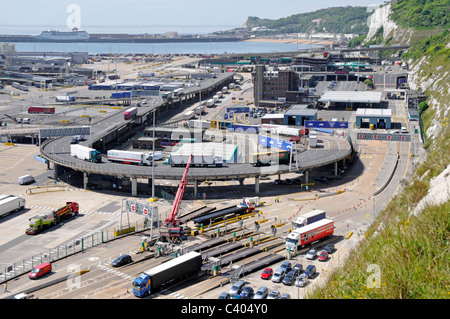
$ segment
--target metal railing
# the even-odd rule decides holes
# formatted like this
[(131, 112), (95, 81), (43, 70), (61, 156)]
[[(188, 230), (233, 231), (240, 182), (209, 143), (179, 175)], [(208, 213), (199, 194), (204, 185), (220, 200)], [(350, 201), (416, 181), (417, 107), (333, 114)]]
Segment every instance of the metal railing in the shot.
[[(118, 226), (114, 227), (102, 229), (95, 232), (89, 233), (56, 247), (32, 256), (19, 260), (15, 261), (11, 264), (0, 268), (0, 284), (13, 278), (24, 274), (31, 271), (33, 267), (46, 262), (54, 262), (58, 260), (80, 252), (126, 235), (117, 235), (117, 232), (120, 230)], [(149, 226), (145, 225), (143, 220), (134, 224), (136, 225), (129, 225), (136, 228), (133, 232), (128, 232), (127, 235), (149, 229)]]

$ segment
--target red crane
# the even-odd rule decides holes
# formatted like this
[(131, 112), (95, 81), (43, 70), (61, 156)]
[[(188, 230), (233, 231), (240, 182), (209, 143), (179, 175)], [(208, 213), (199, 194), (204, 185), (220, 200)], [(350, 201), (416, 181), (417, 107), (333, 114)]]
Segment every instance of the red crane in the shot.
[(180, 224), (180, 219), (176, 217), (178, 213), (184, 193), (187, 186), (188, 182), (186, 178), (193, 155), (190, 155), (190, 156), (186, 165), (186, 168), (183, 176), (178, 188), (171, 211), (168, 217), (165, 221), (165, 225), (168, 226), (176, 227)]

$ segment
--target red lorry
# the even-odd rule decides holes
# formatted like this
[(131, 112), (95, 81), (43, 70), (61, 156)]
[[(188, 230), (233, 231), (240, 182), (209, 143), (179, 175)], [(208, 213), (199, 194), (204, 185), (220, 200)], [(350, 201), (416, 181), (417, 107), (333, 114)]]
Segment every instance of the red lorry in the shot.
[(55, 112), (55, 107), (36, 106), (35, 106), (32, 106), (28, 108), (28, 113), (31, 114), (41, 113), (42, 114), (54, 114)]

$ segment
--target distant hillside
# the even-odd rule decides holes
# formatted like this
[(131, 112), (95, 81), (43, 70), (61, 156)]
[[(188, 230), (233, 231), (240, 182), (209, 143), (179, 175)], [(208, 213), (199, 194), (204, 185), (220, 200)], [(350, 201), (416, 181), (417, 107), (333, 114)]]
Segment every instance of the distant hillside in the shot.
[(317, 32), (342, 33), (368, 33), (367, 19), (371, 13), (367, 11), (367, 7), (354, 7), (348, 6), (346, 7), (338, 7), (323, 9), (317, 11), (292, 15), (288, 17), (275, 20), (269, 19), (263, 19), (256, 17), (249, 17), (244, 25), (246, 28), (260, 27), (264, 26), (271, 30), (272, 33), (289, 33), (298, 32), (302, 33)]

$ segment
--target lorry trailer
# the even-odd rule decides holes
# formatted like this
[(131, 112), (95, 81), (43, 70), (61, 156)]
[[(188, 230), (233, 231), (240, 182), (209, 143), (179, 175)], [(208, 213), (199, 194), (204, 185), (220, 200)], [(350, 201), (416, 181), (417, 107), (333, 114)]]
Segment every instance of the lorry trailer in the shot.
[(290, 157), (290, 152), (288, 151), (283, 151), (279, 150), (281, 151), (273, 151), (258, 153), (251, 154), (249, 160), (250, 164), (254, 166), (265, 166), (270, 165), (273, 163), (282, 164), (289, 163)]
[(28, 235), (35, 235), (41, 232), (46, 229), (54, 226), (71, 217), (78, 215), (79, 211), (79, 207), (78, 203), (74, 202), (66, 202), (66, 205), (58, 209), (51, 212), (37, 215), (29, 219), (29, 228), (24, 232)]
[(70, 146), (71, 152), (71, 156), (72, 156), (79, 159), (96, 163), (100, 163), (102, 157), (100, 152), (92, 148), (78, 144), (71, 144)]
[(202, 254), (192, 251), (179, 257), (172, 259), (146, 271), (145, 271), (137, 278), (133, 282), (133, 294), (137, 297), (145, 297), (164, 287), (165, 288), (174, 283), (180, 280), (189, 278), (199, 273), (201, 269), (202, 261)]
[(28, 113), (31, 114), (40, 114), (38, 113), (47, 114), (54, 114), (55, 112), (55, 107), (34, 106), (33, 106), (32, 106), (28, 108)]
[[(219, 167), (223, 167), (223, 161), (221, 156), (209, 155), (194, 155), (190, 164), (191, 168), (193, 166), (212, 167), (210, 166)], [(182, 155), (172, 154), (169, 158), (169, 162), (172, 167), (185, 167), (189, 159), (190, 155)]]
[(213, 107), (215, 103), (215, 100), (214, 99), (211, 99), (207, 100), (206, 106), (209, 107)]
[(124, 120), (129, 120), (134, 118), (137, 114), (137, 107), (133, 107), (128, 109), (124, 112)]
[(289, 249), (291, 251), (297, 251), (312, 243), (326, 239), (330, 237), (334, 232), (334, 221), (327, 219), (322, 219), (318, 221), (294, 230), (286, 238), (286, 249)]
[(152, 165), (152, 155), (149, 153), (135, 152), (131, 151), (115, 150), (109, 150), (107, 153), (107, 157), (108, 161), (126, 164), (148, 165)]
[(66, 95), (64, 96), (56, 96), (55, 99), (56, 102), (67, 102), (65, 103), (73, 102), (75, 101), (75, 97), (73, 96)]
[(23, 210), (25, 206), (25, 200), (24, 198), (13, 195), (0, 195), (0, 217), (2, 217), (13, 212), (20, 211), (18, 210)]
[(293, 224), (295, 228), (299, 228), (320, 220), (326, 218), (326, 214), (325, 211), (319, 210), (313, 210), (313, 211), (303, 214), (298, 217)]

